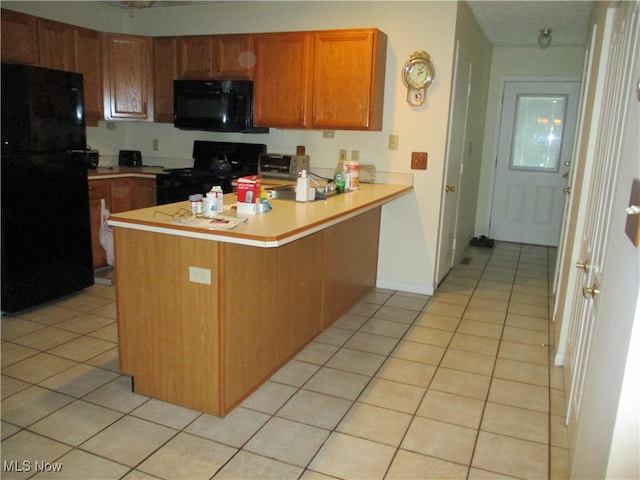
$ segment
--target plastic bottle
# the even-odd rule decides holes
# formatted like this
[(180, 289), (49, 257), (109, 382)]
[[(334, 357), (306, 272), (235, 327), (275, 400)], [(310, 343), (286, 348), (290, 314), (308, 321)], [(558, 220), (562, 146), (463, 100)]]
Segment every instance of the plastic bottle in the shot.
[(217, 193), (213, 188), (208, 192), (206, 194), (204, 205), (205, 205), (204, 212), (204, 216), (208, 218), (212, 218), (219, 214), (218, 207)]
[(335, 171), (334, 177), (334, 181), (337, 193), (344, 193), (346, 180), (345, 175), (346, 166), (344, 161), (339, 161)]
[(199, 194), (194, 194), (189, 196), (189, 200), (191, 203), (191, 212), (195, 215), (202, 215), (204, 210), (203, 199), (203, 195)]
[(306, 170), (302, 170), (300, 176), (297, 181), (296, 190), (296, 201), (300, 202), (304, 202), (308, 201), (308, 198), (310, 185)]
[(360, 175), (360, 164), (358, 160), (351, 160), (346, 163), (347, 176), (346, 189), (349, 190), (355, 190), (359, 189), (360, 185), (359, 177)]
[(212, 189), (216, 194), (217, 200), (217, 214), (220, 215), (224, 213), (224, 193), (221, 186), (213, 186)]

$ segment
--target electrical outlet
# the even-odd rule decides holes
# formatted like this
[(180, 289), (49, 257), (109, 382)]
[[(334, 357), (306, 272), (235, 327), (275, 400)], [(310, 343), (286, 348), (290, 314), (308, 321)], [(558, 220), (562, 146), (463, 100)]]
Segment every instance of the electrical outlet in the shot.
[(427, 169), (427, 165), (428, 153), (426, 152), (411, 152), (411, 169), (416, 169), (425, 170)]
[(159, 139), (153, 139), (152, 146), (153, 144), (153, 151), (159, 151)]
[(347, 150), (343, 149), (342, 148), (339, 152), (339, 161), (347, 161)]
[(189, 281), (194, 283), (198, 283), (207, 285), (211, 285), (211, 270), (202, 268), (195, 267), (189, 266)]
[(352, 150), (351, 155), (351, 159), (354, 161), (359, 161), (359, 150)]
[(392, 135), (389, 135), (389, 139), (388, 148), (391, 150), (398, 150), (398, 145), (399, 139), (398, 135)]
[(335, 138), (335, 130), (323, 130), (323, 138)]

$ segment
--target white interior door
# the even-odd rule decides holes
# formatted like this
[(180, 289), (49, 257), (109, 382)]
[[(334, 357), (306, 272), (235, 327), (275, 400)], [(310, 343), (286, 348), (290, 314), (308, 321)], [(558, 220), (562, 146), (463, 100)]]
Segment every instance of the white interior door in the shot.
[(570, 316), (567, 354), (565, 358), (565, 381), (568, 385), (567, 423), (569, 428), (569, 444), (572, 455), (572, 478), (637, 478), (640, 455), (638, 444), (639, 421), (636, 400), (635, 411), (630, 415), (621, 407), (626, 401), (622, 387), (628, 367), (629, 342), (634, 326), (640, 291), (640, 250), (625, 233), (626, 211), (634, 177), (640, 177), (640, 99), (639, 2), (621, 2), (608, 11), (604, 29), (603, 57), (598, 82), (603, 94), (601, 112), (591, 125), (588, 133), (595, 138), (594, 147), (587, 152), (587, 161), (594, 163), (586, 207), (578, 213), (586, 218), (577, 249), (577, 266), (581, 271), (582, 281), (575, 282)]
[(579, 82), (507, 81), (504, 87), (503, 100), (490, 224), (490, 236), (499, 240), (551, 246), (557, 246), (559, 237), (569, 169), (571, 162), (579, 96)]
[(436, 286), (440, 283), (456, 262), (456, 236), (458, 213), (461, 193), (460, 189), (464, 158), (466, 150), (466, 138), (472, 62), (461, 50), (458, 41), (456, 51), (456, 65), (454, 75), (454, 86), (448, 140), (448, 149), (443, 189), (440, 226)]

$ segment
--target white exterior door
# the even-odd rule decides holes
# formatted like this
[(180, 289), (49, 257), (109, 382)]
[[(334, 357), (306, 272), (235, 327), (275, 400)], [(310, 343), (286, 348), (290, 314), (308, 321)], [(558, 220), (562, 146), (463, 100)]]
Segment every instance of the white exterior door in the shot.
[[(458, 240), (456, 236), (458, 216), (458, 210), (460, 203), (460, 188), (467, 143), (466, 139), (472, 64), (471, 60), (462, 51), (458, 42), (456, 52), (456, 66), (454, 76), (454, 88), (453, 92), (448, 140), (447, 158), (445, 170), (445, 181), (442, 194), (441, 221), (440, 225), (436, 286), (440, 283), (451, 269), (459, 260), (461, 249), (456, 247)], [(466, 245), (467, 239), (462, 239)]]
[(506, 81), (504, 89), (490, 225), (490, 236), (499, 240), (551, 246), (558, 245), (568, 175), (571, 162), (579, 96), (579, 82)]

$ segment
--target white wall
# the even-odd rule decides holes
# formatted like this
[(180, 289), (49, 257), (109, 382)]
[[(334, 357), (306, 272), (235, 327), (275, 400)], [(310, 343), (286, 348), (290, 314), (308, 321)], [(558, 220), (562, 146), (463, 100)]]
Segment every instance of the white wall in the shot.
[[(359, 149), (361, 162), (374, 164), (379, 171), (413, 174), (414, 192), (384, 207), (378, 273), (380, 286), (432, 294), (436, 252), (440, 196), (446, 141), (457, 2), (227, 2), (189, 6), (153, 8), (129, 12), (95, 2), (2, 2), (3, 7), (57, 20), (107, 31), (121, 31), (152, 36), (190, 34), (207, 34), (377, 27), (388, 35), (387, 66), (383, 132), (359, 132), (337, 131), (334, 139), (323, 139), (321, 131), (273, 130), (267, 135), (253, 135), (182, 132), (169, 125), (115, 122), (116, 130), (107, 130), (105, 121), (96, 128), (88, 128), (88, 143), (99, 151), (106, 162), (121, 149), (140, 149), (146, 164), (170, 165), (189, 164), (193, 139), (241, 141), (266, 143), (271, 152), (294, 152), (296, 145), (305, 145), (313, 166), (334, 168), (340, 149)], [(428, 93), (428, 100), (423, 107), (411, 107), (405, 102), (406, 90), (400, 79), (400, 69), (414, 50), (426, 50), (431, 54), (436, 70), (436, 78)], [(429, 152), (428, 170), (410, 171), (411, 151)], [(389, 134), (399, 135), (399, 147), (397, 151), (387, 149)], [(160, 152), (152, 152), (153, 138), (159, 138)]]
[(497, 138), (499, 126), (502, 89), (504, 80), (525, 79), (570, 79), (580, 81), (584, 56), (584, 47), (556, 47), (552, 46), (544, 50), (537, 47), (497, 47), (492, 50), (491, 77), (488, 96), (483, 147), (478, 209), (476, 215), (476, 235), (487, 235), (489, 231), (489, 224), (497, 148)]

